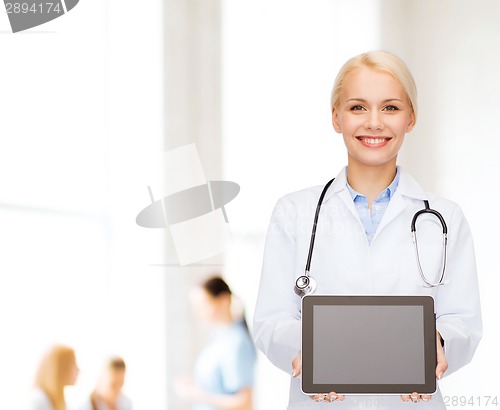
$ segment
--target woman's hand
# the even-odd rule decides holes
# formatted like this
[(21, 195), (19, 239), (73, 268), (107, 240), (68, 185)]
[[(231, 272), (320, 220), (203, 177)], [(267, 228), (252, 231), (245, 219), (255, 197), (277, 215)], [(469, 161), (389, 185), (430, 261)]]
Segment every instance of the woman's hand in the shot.
[[(338, 395), (334, 392), (330, 392), (329, 394), (322, 394), (310, 396), (314, 401), (318, 402), (327, 401), (325, 402), (343, 401), (346, 397), (343, 395)], [(299, 352), (292, 362), (292, 377), (297, 377), (301, 374), (302, 366), (301, 353)]]
[[(441, 341), (441, 337), (438, 331), (436, 334), (437, 354), (436, 379), (440, 380), (443, 376), (448, 367), (448, 364), (445, 356), (443, 347)], [(401, 395), (401, 399), (405, 402), (411, 401), (416, 402), (421, 400), (425, 401), (429, 401), (432, 397), (432, 395), (426, 394), (421, 395), (415, 392), (410, 395)]]

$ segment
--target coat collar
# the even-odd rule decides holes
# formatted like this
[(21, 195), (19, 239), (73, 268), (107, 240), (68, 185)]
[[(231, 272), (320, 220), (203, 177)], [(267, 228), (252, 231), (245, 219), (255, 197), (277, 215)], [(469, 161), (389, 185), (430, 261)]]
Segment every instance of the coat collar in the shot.
[[(406, 170), (399, 166), (398, 166), (400, 173), (400, 178), (398, 186), (394, 195), (399, 195), (414, 199), (421, 200), (427, 199), (427, 195), (416, 181), (411, 176)], [(347, 191), (350, 196), (347, 186), (346, 166), (344, 166), (341, 170), (328, 190), (326, 194), (323, 202), (327, 202), (333, 196), (343, 191)]]
[[(393, 195), (374, 236), (371, 243), (373, 243), (379, 234), (386, 226), (406, 209), (412, 203), (406, 199), (422, 200), (427, 199), (427, 195), (413, 178), (403, 169), (399, 167), (400, 177), (398, 187)], [(357, 220), (359, 224), (362, 224), (347, 186), (346, 167), (344, 167), (333, 182), (325, 196), (323, 203), (325, 203), (335, 195), (337, 195)]]

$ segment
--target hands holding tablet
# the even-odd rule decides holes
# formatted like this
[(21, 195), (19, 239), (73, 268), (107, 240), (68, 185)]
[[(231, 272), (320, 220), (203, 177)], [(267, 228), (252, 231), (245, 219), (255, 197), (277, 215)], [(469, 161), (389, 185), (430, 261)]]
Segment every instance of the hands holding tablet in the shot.
[[(314, 401), (320, 402), (322, 401), (333, 402), (337, 400), (342, 401), (345, 399), (345, 395), (338, 395), (334, 392), (330, 392), (329, 394), (321, 394), (310, 396)], [(292, 377), (298, 377), (302, 370), (302, 359), (300, 351), (292, 362)]]
[[(442, 339), (438, 331), (436, 331), (437, 361), (436, 369), (435, 373), (438, 380), (442, 378), (448, 367), (447, 361), (442, 344)], [(345, 399), (344, 395), (337, 394), (336, 392), (331, 392), (327, 394), (320, 394), (309, 396), (314, 400), (318, 402), (324, 401), (328, 402), (341, 401)], [(421, 400), (428, 401), (433, 397), (429, 394), (420, 394), (414, 391), (413, 393), (400, 396), (403, 401), (406, 402), (412, 401), (417, 402)], [(302, 369), (302, 359), (300, 351), (292, 362), (292, 375), (294, 378), (300, 376)]]
[[(444, 350), (442, 344), (442, 339), (439, 331), (436, 331), (437, 354), (436, 377), (439, 381), (443, 376), (448, 367), (448, 363), (444, 353)], [(401, 399), (405, 402), (414, 401), (412, 402), (417, 402), (421, 400), (425, 401), (429, 401), (432, 397), (432, 395), (426, 394), (421, 395), (415, 392), (410, 395), (401, 395)]]

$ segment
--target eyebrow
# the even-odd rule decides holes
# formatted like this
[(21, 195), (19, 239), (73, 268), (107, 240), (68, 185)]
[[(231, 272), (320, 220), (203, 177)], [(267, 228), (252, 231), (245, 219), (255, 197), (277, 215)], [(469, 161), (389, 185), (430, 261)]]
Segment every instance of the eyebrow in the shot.
[[(402, 103), (403, 101), (397, 98), (390, 98), (382, 101), (382, 103), (386, 103), (394, 101), (397, 101)], [(348, 102), (353, 101), (366, 102), (366, 100), (362, 98), (352, 98), (345, 101)]]

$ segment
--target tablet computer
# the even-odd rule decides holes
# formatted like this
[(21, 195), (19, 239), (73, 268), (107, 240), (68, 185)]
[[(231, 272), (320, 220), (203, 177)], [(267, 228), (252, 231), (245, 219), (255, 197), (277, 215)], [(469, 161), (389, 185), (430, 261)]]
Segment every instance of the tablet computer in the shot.
[(332, 392), (340, 394), (408, 394), (414, 392), (422, 394), (433, 394), (436, 390), (436, 335), (434, 301), (431, 296), (355, 296), (307, 295), (302, 298), (302, 391), (307, 394), (322, 394)]

